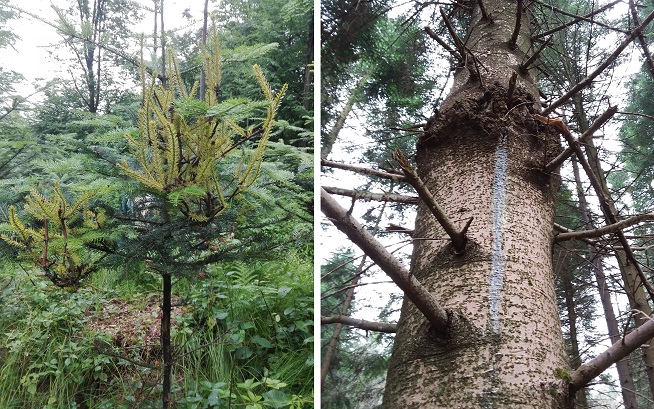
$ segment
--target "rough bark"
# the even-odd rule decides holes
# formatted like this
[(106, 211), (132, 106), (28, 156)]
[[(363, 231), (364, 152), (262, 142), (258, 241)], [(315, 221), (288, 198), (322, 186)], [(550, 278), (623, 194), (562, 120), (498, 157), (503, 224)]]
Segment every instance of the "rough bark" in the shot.
[[(467, 234), (468, 243), (462, 255), (454, 255), (451, 244), (422, 239), (414, 244), (411, 272), (449, 312), (451, 321), (446, 338), (434, 333), (416, 307), (405, 299), (400, 318), (384, 396), (384, 408), (563, 408), (568, 402), (568, 390), (561, 376), (568, 368), (560, 327), (554, 291), (551, 254), (555, 193), (559, 178), (539, 171), (561, 151), (557, 136), (530, 116), (538, 111), (537, 90), (529, 73), (518, 75), (513, 94), (509, 96), (509, 79), (517, 71), (529, 48), (528, 13), (522, 13), (523, 22), (514, 49), (508, 44), (515, 27), (515, 1), (484, 1), (493, 23), (474, 15), (466, 45), (475, 57), (468, 56), (468, 65), (457, 70), (452, 90), (436, 116), (430, 120), (417, 148), (418, 174), (447, 213), (461, 224), (474, 217)], [(433, 215), (422, 204), (418, 210), (415, 235), (419, 237), (440, 237), (443, 233)]]

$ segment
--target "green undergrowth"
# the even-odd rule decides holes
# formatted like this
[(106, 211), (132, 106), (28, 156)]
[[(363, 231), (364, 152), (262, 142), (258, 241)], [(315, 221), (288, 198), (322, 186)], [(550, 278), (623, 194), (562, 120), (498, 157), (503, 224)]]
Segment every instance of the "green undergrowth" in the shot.
[[(129, 277), (105, 270), (98, 271), (85, 286), (75, 292), (67, 292), (15, 264), (4, 263), (0, 278), (0, 408), (160, 408), (160, 373), (159, 322), (160, 318), (159, 277), (142, 272)], [(313, 330), (312, 267), (292, 257), (286, 262), (273, 261), (250, 264), (233, 263), (213, 266), (191, 279), (184, 278), (174, 284), (172, 333), (174, 346), (173, 395), (175, 408), (313, 408)]]

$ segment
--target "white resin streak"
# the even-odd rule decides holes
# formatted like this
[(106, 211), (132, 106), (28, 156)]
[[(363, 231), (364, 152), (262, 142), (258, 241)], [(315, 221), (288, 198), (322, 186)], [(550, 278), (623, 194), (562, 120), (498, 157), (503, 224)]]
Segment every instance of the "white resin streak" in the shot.
[(490, 308), (489, 310), (491, 329), (495, 334), (499, 334), (500, 326), (499, 306), (500, 304), (503, 285), (503, 278), (505, 266), (505, 259), (502, 250), (502, 245), (506, 196), (507, 149), (506, 144), (506, 135), (501, 134), (500, 138), (496, 151), (496, 161), (492, 186), (493, 186), (493, 236), (491, 256), (492, 267), (490, 277), (489, 296)]

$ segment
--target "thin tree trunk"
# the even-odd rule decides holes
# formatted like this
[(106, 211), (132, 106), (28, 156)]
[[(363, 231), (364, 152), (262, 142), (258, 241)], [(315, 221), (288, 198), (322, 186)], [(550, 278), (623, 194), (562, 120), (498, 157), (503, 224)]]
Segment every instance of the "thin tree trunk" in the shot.
[[(643, 288), (642, 282), (634, 265), (629, 260), (624, 250), (613, 250), (624, 282), (624, 288), (629, 300), (631, 309), (643, 312), (648, 318), (653, 312)], [(587, 142), (585, 146), (589, 164), (599, 181), (607, 201), (608, 212), (604, 207), (600, 206), (609, 225), (611, 219), (618, 220), (618, 212), (614, 202), (611, 197), (604, 172), (601, 167), (599, 157), (594, 142), (591, 137)], [(654, 397), (654, 343), (650, 343), (643, 347), (643, 359), (649, 383), (650, 394)], [(575, 105), (575, 115), (582, 132), (589, 128), (585, 112), (582, 108), (581, 95), (577, 95), (573, 100)], [(635, 324), (637, 328), (645, 323), (647, 318), (639, 314), (635, 318)]]
[[(620, 331), (611, 300), (611, 296), (603, 269), (601, 257), (593, 246), (588, 246), (589, 254), (588, 252), (587, 259), (593, 267), (597, 286), (605, 317), (609, 336), (612, 344), (616, 342), (620, 339)], [(621, 360), (616, 363), (616, 367), (621, 388), (624, 406), (627, 409), (638, 409), (638, 406), (633, 379), (627, 360)], [(573, 157), (573, 171), (577, 188), (577, 192), (581, 214), (585, 229), (589, 229), (593, 228), (590, 219), (590, 212), (580, 177), (577, 161)]]
[[(342, 332), (343, 324), (339, 323), (335, 325), (334, 331), (327, 346), (326, 352), (324, 356), (321, 360), (321, 385), (324, 385), (332, 361), (335, 355), (341, 332)], [(364, 254), (355, 272), (356, 277), (352, 282), (352, 288), (347, 291), (346, 297), (340, 309), (339, 314), (344, 316), (348, 314), (354, 295), (354, 291), (360, 279), (359, 273), (361, 272), (368, 258)], [(386, 207), (385, 202), (375, 223), (374, 231), (377, 231)]]
[(155, 65), (154, 65), (156, 68), (156, 60), (158, 52), (158, 23), (159, 15), (158, 17), (159, 9), (159, 0), (153, 0), (154, 10), (154, 17), (153, 40), (153, 53), (155, 61)]
[[(568, 319), (569, 333), (570, 361), (571, 369), (574, 370), (580, 367), (582, 363), (579, 345), (577, 325), (578, 325), (578, 318), (576, 310), (577, 305), (576, 300), (575, 288), (572, 283), (574, 279), (574, 273), (570, 266), (566, 262), (566, 257), (569, 253), (567, 249), (558, 246), (554, 248), (554, 261), (556, 276), (560, 278), (561, 285), (565, 299), (565, 306)], [(585, 388), (578, 391), (576, 395), (576, 404), (575, 408), (582, 409), (588, 409), (588, 404)]]
[[(615, 255), (624, 283), (624, 287), (630, 302), (631, 309), (643, 312), (645, 316), (641, 314), (636, 314), (635, 319), (636, 328), (642, 326), (652, 314), (652, 309), (649, 303), (643, 287), (642, 282), (632, 262), (630, 262), (624, 250), (614, 249)], [(650, 343), (643, 347), (643, 356), (646, 373), (649, 381), (649, 386), (650, 392), (654, 397), (654, 343)], [(586, 147), (586, 152), (590, 158), (589, 162), (594, 171), (599, 177), (601, 183), (606, 193), (608, 190), (604, 174), (600, 167), (597, 155), (597, 151), (592, 140), (589, 141)], [(615, 203), (608, 197), (608, 205), (614, 218), (618, 215)]]
[[(208, 0), (205, 0), (204, 4), (203, 21), (202, 38), (201, 36), (202, 47), (205, 48), (206, 46), (207, 31), (208, 21)], [(200, 71), (200, 82), (199, 86), (200, 94), (200, 100), (205, 101), (206, 81), (206, 74), (204, 68)]]
[(162, 400), (163, 408), (168, 409), (170, 404), (171, 378), (172, 367), (171, 344), (170, 328), (171, 318), (171, 300), (172, 288), (171, 275), (167, 272), (163, 272), (162, 276), (163, 280), (163, 292), (161, 330), (161, 340), (163, 360), (163, 369)]
[(161, 43), (161, 59), (162, 57), (161, 66), (161, 70), (162, 86), (166, 86), (167, 79), (166, 66), (166, 38), (164, 26), (164, 0), (161, 0), (159, 14), (160, 12), (161, 37), (160, 35)]
[[(326, 351), (321, 360), (321, 379), (320, 377), (321, 386), (324, 386), (331, 364), (336, 353), (337, 347), (344, 324), (338, 323), (334, 327), (334, 331), (326, 347)], [(348, 290), (344, 301), (339, 312), (342, 315), (347, 315), (352, 301), (354, 297), (354, 293), (355, 287)], [(354, 287), (358, 284), (360, 277), (358, 276), (351, 282)], [(359, 272), (362, 265), (360, 265), (356, 272)]]
[(326, 159), (330, 153), (337, 138), (355, 104), (359, 102), (361, 90), (368, 78), (368, 74), (364, 74), (359, 80), (357, 84), (350, 94), (334, 125), (329, 132), (322, 144), (321, 151), (321, 159)]

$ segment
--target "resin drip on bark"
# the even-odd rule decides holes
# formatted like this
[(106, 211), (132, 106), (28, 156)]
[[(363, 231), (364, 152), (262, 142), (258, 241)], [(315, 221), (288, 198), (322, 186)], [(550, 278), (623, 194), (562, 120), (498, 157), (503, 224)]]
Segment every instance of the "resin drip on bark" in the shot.
[(514, 92), (509, 97), (508, 82), (529, 48), (529, 33), (522, 33), (514, 50), (507, 44), (514, 27), (516, 2), (484, 1), (495, 22), (490, 24), (473, 15), (467, 45), (477, 59), (478, 78), (470, 74), (471, 67), (462, 67), (457, 71), (452, 91), (419, 140), (416, 157), (418, 174), (449, 217), (462, 227), (471, 218), (466, 249), (462, 255), (455, 254), (442, 229), (425, 206), (419, 205), (414, 237), (432, 239), (414, 241), (411, 272), (452, 315), (451, 331), (446, 338), (432, 334), (425, 319), (410, 301), (404, 300), (389, 370), (384, 399), (384, 408), (564, 408), (567, 400), (567, 386), (557, 375), (568, 368), (557, 311), (551, 256), (555, 197), (559, 181), (557, 176), (544, 173), (542, 168), (561, 151), (559, 136), (531, 117), (539, 111), (537, 90), (529, 73), (519, 77)]

